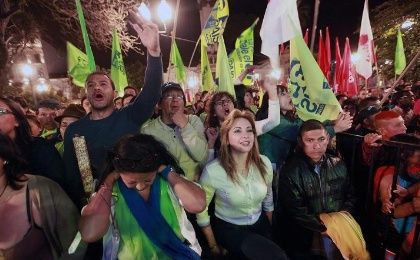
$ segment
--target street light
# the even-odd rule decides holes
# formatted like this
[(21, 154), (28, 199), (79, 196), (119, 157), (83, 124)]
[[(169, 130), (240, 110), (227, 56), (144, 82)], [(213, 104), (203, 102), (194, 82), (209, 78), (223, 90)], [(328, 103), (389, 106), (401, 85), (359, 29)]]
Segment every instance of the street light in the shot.
[(32, 77), (34, 74), (34, 69), (31, 64), (26, 63), (21, 65), (20, 66), (20, 70), (22, 74), (24, 77), (22, 81), (23, 81), (25, 85), (28, 84), (29, 84), (32, 92), (33, 100), (35, 106), (39, 106), (38, 105), (37, 97), (32, 83)]
[(22, 64), (20, 68), (21, 72), (22, 72), (23, 76), (27, 77), (31, 77), (34, 73), (34, 71), (31, 65), (29, 64)]
[(140, 15), (145, 19), (149, 21), (151, 21), (151, 15), (150, 11), (144, 2), (142, 2), (138, 8), (138, 11), (139, 15)]
[(404, 29), (411, 29), (412, 25), (415, 23), (412, 19), (408, 19), (402, 23), (401, 28)]
[(172, 11), (170, 6), (169, 5), (166, 1), (167, 0), (161, 0), (160, 4), (159, 5), (157, 10), (158, 14), (159, 17), (164, 24), (165, 26), (165, 22), (167, 22), (170, 18), (171, 20), (172, 15)]

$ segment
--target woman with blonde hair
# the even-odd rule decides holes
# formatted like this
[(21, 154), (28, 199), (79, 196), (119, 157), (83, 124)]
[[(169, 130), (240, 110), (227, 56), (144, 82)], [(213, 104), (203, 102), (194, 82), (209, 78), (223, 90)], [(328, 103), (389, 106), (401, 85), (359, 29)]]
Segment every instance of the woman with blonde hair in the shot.
[[(258, 152), (258, 146), (256, 138), (256, 129), (252, 113), (245, 111), (233, 110), (222, 124), (220, 132), (221, 144), (219, 158), (213, 161), (207, 165), (200, 179), (200, 183), (206, 192), (207, 209), (202, 213), (197, 215), (197, 222), (202, 228), (212, 254), (216, 255), (221, 253), (219, 245), (226, 249), (231, 257), (235, 259), (284, 259), (285, 255), (281, 249), (271, 241), (270, 226), (273, 209), (272, 184), (273, 171), (269, 159)], [(208, 211), (208, 206), (214, 196), (215, 200), (215, 216), (211, 226)]]

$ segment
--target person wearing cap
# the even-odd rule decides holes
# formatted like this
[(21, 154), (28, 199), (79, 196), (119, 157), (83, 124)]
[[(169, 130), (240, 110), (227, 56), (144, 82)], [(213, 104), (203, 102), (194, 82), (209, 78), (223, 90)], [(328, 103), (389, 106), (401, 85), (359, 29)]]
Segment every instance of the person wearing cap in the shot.
[(375, 131), (374, 119), (376, 115), (380, 112), (379, 108), (375, 106), (369, 106), (359, 111), (359, 112), (356, 117), (355, 124), (355, 134), (361, 135), (363, 136), (369, 133), (374, 133)]
[(171, 82), (163, 84), (162, 91), (162, 96), (159, 102), (159, 106), (162, 114), (157, 118), (150, 121), (141, 128), (141, 133), (152, 135), (159, 141), (164, 144), (166, 148), (175, 158), (184, 172), (187, 179), (194, 181), (198, 180), (201, 167), (207, 160), (207, 142), (204, 133), (204, 126), (199, 117), (195, 115), (185, 115), (184, 110), (186, 101), (183, 90), (179, 84)]
[[(118, 110), (114, 109), (115, 86), (109, 75), (102, 72), (94, 72), (88, 75), (85, 84), (88, 99), (91, 105), (91, 112), (84, 117), (68, 126), (64, 136), (64, 153), (63, 158), (66, 164), (67, 180), (68, 184), (72, 187), (70, 196), (80, 210), (86, 195), (83, 189), (82, 181), (72, 139), (76, 136), (84, 137), (87, 147), (93, 178), (98, 179), (102, 174), (102, 169), (105, 163), (108, 152), (123, 135), (137, 133), (142, 124), (152, 115), (154, 107), (160, 98), (163, 73), (158, 30), (157, 25), (146, 21), (141, 21), (141, 29), (138, 24), (133, 24), (133, 27), (136, 31), (142, 43), (147, 48), (147, 66), (145, 74), (144, 84), (142, 92), (138, 95), (132, 105)], [(134, 18), (139, 19), (137, 14), (133, 14)]]
[(55, 145), (56, 149), (57, 149), (61, 156), (63, 156), (64, 150), (64, 142), (63, 138), (68, 125), (78, 120), (87, 114), (81, 105), (74, 104), (70, 104), (63, 112), (61, 115), (56, 117), (55, 120), (58, 124), (59, 125), (60, 137), (60, 141), (58, 141)]
[(57, 115), (57, 111), (60, 109), (60, 105), (58, 101), (51, 99), (46, 99), (41, 101), (40, 100), (37, 110), (36, 114), (38, 119), (41, 124), (42, 128), (42, 131), (40, 136), (48, 140), (52, 140), (54, 143), (58, 138), (57, 124), (54, 119)]

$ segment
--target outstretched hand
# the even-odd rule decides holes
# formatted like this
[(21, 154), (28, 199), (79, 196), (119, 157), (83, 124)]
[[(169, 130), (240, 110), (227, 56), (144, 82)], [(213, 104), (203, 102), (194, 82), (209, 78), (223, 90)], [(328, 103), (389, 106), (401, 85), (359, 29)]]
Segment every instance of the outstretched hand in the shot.
[(353, 122), (353, 118), (349, 113), (345, 112), (341, 112), (335, 122), (334, 127), (335, 132), (338, 133), (343, 132), (351, 128)]
[(147, 49), (150, 55), (156, 57), (160, 56), (161, 50), (160, 51), (159, 33), (158, 26), (151, 22), (146, 20), (135, 12), (134, 9), (129, 11), (130, 17), (135, 23), (130, 22), (130, 24), (137, 33), (142, 43)]

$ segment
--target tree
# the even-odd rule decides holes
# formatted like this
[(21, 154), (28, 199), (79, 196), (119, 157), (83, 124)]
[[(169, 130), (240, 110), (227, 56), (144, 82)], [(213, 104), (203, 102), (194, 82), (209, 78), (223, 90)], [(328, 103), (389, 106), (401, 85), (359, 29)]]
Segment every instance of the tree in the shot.
[(0, 93), (2, 93), (4, 88), (8, 83), (7, 79), (8, 69), (10, 65), (9, 61), (24, 50), (30, 44), (35, 42), (37, 29), (34, 23), (33, 16), (29, 13), (25, 13), (23, 10), (24, 5), (26, 4), (26, 0), (16, 0), (12, 1), (4, 0), (0, 3)]
[[(372, 11), (372, 22), (374, 41), (377, 48), (376, 55), (378, 59), (378, 65), (382, 74), (385, 78), (389, 79), (394, 77), (394, 67), (393, 62), (389, 64), (394, 58), (397, 36), (396, 36), (398, 27), (400, 27), (403, 22), (409, 19), (415, 23), (408, 29), (402, 29), (403, 38), (406, 58), (408, 63), (420, 49), (420, 11), (420, 2), (415, 0), (404, 1), (400, 0), (389, 0), (378, 6)], [(416, 66), (406, 74), (405, 79), (408, 80), (419, 80), (420, 70), (420, 66)]]
[[(119, 34), (121, 42), (121, 48), (126, 54), (130, 49), (142, 54), (142, 52), (137, 36), (130, 34), (127, 25), (126, 19), (128, 15), (128, 11), (138, 5), (138, 1), (134, 0), (127, 0), (123, 1), (115, 0), (97, 0), (93, 1), (81, 0), (83, 10), (91, 43), (94, 46), (99, 49), (111, 48), (112, 38), (112, 30), (115, 28)], [(77, 45), (82, 46), (81, 32), (74, 0), (65, 1), (53, 0), (32, 0), (28, 6), (27, 11), (33, 13), (42, 32), (46, 33), (42, 35), (51, 35), (51, 26), (57, 27), (56, 34), (50, 37), (56, 38), (77, 40)]]

